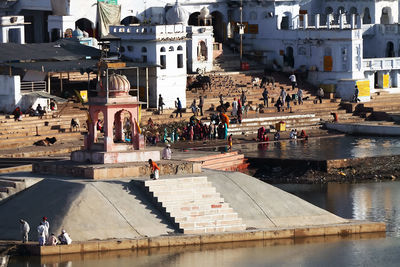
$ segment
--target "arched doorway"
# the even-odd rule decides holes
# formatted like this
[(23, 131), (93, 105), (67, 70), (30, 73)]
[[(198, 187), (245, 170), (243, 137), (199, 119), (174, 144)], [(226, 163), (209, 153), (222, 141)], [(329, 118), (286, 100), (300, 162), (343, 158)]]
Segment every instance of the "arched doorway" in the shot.
[(333, 62), (332, 51), (331, 47), (326, 47), (324, 50), (324, 71), (328, 72), (332, 71), (333, 67)]
[(284, 56), (284, 64), (285, 66), (289, 66), (293, 68), (294, 66), (294, 58), (293, 47), (289, 46), (286, 48), (286, 52)]
[(351, 19), (352, 15), (357, 15), (358, 11), (357, 13), (357, 8), (355, 7), (351, 7), (349, 11), (349, 13), (347, 17), (347, 22), (351, 22)]
[(134, 16), (127, 16), (129, 17), (125, 17), (121, 22), (121, 25), (129, 26), (131, 24), (138, 24), (140, 22), (138, 18)]
[(113, 141), (116, 143), (132, 143), (133, 122), (131, 113), (126, 110), (123, 109), (114, 114), (114, 129), (113, 134), (114, 132)]
[(198, 44), (197, 51), (197, 55), (198, 61), (207, 61), (208, 57), (208, 51), (206, 43), (204, 41), (200, 41)]
[(200, 12), (196, 12), (192, 13), (189, 17), (188, 21), (188, 25), (195, 26), (199, 26), (198, 23), (198, 18), (200, 14)]
[(335, 20), (338, 24), (339, 23), (339, 19), (341, 14), (345, 14), (346, 12), (344, 7), (343, 6), (339, 6), (341, 7), (338, 7), (337, 12), (335, 15)]
[(371, 17), (369, 8), (367, 8), (369, 7), (365, 8), (363, 16), (363, 24), (371, 24)]
[(212, 24), (214, 32), (214, 37), (216, 42), (222, 43), (224, 41), (225, 37), (225, 28), (223, 20), (223, 15), (219, 11), (215, 11), (211, 13), (212, 17)]
[(95, 36), (95, 32), (93, 23), (89, 20), (85, 18), (82, 18), (75, 22), (75, 27), (80, 29), (80, 30), (84, 31), (88, 33), (90, 37), (94, 37)]
[(325, 13), (324, 13), (325, 15), (322, 19), (321, 17), (321, 21), (322, 25), (326, 25), (327, 23), (327, 19), (328, 15), (333, 14), (333, 8), (329, 6), (325, 8)]
[(391, 24), (392, 20), (392, 12), (390, 7), (384, 7), (382, 10), (381, 18), (380, 19), (380, 23), (383, 24)]
[(395, 57), (394, 46), (393, 42), (389, 41), (387, 44), (386, 49), (386, 57)]
[(290, 28), (290, 24), (292, 15), (290, 12), (285, 12), (282, 18), (281, 25), (280, 23), (280, 28), (286, 30)]

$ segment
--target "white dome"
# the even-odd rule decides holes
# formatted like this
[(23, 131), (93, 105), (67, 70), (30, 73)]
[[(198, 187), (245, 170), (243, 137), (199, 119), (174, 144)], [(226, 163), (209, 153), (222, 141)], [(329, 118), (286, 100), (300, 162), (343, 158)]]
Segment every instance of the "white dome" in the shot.
[(199, 17), (203, 19), (206, 18), (208, 18), (210, 16), (210, 12), (208, 8), (207, 7), (203, 7), (200, 11), (200, 13)]
[(189, 16), (188, 12), (182, 7), (181, 7), (179, 3), (176, 3), (173, 7), (168, 10), (166, 14), (166, 18), (167, 24), (180, 24), (187, 25), (188, 20)]

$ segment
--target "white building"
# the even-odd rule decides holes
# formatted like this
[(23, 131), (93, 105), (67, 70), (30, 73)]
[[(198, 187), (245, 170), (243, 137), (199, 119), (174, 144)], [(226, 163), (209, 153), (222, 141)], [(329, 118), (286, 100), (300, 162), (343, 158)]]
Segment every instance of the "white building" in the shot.
[[(244, 36), (244, 54), (256, 56), (259, 60), (267, 65), (274, 61), (288, 69), (305, 69), (309, 71), (308, 80), (317, 85), (324, 84), (327, 90), (334, 90), (339, 97), (349, 99), (353, 93), (355, 84), (359, 84), (361, 100), (368, 101), (371, 92), (378, 90), (386, 90), (394, 92), (400, 91), (399, 73), (400, 69), (399, 0), (354, 0), (350, 1), (336, 0), (229, 0), (168, 0), (164, 1), (152, 0), (143, 1), (121, 0), (101, 0), (113, 4), (121, 5), (120, 22), (128, 30), (130, 24), (139, 23), (143, 30), (147, 24), (155, 31), (164, 27), (159, 25), (170, 25), (168, 12), (177, 7), (176, 2), (181, 4), (180, 12), (186, 14), (186, 21), (182, 25), (189, 24), (185, 30), (187, 39), (186, 44), (173, 41), (158, 39), (155, 33), (140, 33), (142, 40), (132, 37), (134, 33), (121, 32), (117, 34), (125, 44), (125, 55), (143, 59), (138, 51), (129, 51), (132, 41), (143, 46), (145, 40), (159, 44), (145, 45), (148, 50), (147, 59), (161, 66), (164, 54), (167, 69), (157, 67), (157, 89), (152, 93), (165, 94), (167, 88), (176, 88), (168, 82), (162, 82), (162, 77), (169, 77), (172, 72), (172, 84), (178, 83), (174, 76), (183, 78), (183, 71), (211, 70), (213, 47), (218, 43), (238, 44), (239, 36), (236, 28), (241, 19), (246, 26)], [(98, 23), (97, 0), (28, 0), (10, 1), (0, 0), (9, 3), (6, 9), (0, 10), (0, 14), (25, 16), (25, 35), (26, 43), (51, 40), (63, 37), (66, 31), (77, 27), (91, 36), (98, 37)], [(184, 58), (183, 63), (186, 67), (177, 69), (171, 59), (181, 53), (175, 48), (182, 46)], [(209, 27), (205, 20), (208, 15), (210, 19)], [(174, 97), (168, 97), (168, 107)], [(168, 51), (170, 46), (174, 47), (174, 51)], [(161, 53), (161, 47), (165, 47), (166, 51)], [(153, 94), (152, 102), (157, 101)], [(124, 27), (114, 26), (120, 30)]]

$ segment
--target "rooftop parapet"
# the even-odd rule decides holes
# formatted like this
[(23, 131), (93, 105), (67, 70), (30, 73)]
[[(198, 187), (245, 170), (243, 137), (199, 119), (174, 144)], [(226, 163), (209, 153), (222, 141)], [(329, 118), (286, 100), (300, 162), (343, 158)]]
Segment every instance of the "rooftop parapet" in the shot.
[[(319, 14), (314, 15), (314, 26), (309, 23), (309, 14), (300, 14), (292, 19), (290, 27), (288, 30), (297, 30), (301, 29), (306, 30), (311, 29), (315, 30), (319, 29), (323, 30), (338, 29), (344, 30), (349, 29), (362, 29), (362, 21), (360, 15), (352, 14), (350, 17), (350, 23), (346, 23), (346, 15), (344, 14), (339, 15), (338, 20), (339, 21), (335, 21), (332, 14), (328, 14), (326, 17), (326, 23), (321, 26), (321, 15)], [(278, 29), (281, 29), (280, 21), (278, 18), (277, 23)]]
[(186, 26), (182, 25), (149, 25), (129, 26), (119, 25), (117, 26), (110, 26), (110, 34), (120, 37), (122, 39), (152, 40), (163, 39), (169, 38), (170, 39), (181, 39), (186, 37)]

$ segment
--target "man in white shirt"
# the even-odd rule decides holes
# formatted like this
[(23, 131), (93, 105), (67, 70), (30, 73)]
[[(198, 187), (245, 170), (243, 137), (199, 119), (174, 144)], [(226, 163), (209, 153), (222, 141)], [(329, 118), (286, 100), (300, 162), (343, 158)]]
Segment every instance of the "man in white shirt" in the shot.
[(22, 238), (22, 242), (24, 243), (28, 242), (29, 237), (28, 235), (30, 230), (30, 226), (29, 225), (25, 220), (21, 219), (20, 218), (20, 222), (21, 226), (20, 226)]
[(172, 155), (172, 152), (170, 148), (170, 144), (166, 144), (168, 145), (163, 149), (162, 154), (162, 159), (165, 159), (170, 160)]
[(289, 76), (289, 78), (291, 82), (292, 86), (292, 90), (295, 90), (295, 87), (297, 82), (296, 77), (293, 71), (292, 75)]

